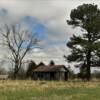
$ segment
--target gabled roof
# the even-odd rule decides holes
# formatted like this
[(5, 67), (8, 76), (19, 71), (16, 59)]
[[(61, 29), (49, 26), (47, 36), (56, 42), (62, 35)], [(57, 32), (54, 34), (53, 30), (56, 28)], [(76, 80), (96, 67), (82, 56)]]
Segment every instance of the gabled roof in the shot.
[(60, 71), (61, 68), (63, 68), (67, 71), (69, 70), (63, 65), (49, 65), (47, 66), (41, 66), (37, 67), (34, 71), (33, 69), (33, 72), (55, 72)]

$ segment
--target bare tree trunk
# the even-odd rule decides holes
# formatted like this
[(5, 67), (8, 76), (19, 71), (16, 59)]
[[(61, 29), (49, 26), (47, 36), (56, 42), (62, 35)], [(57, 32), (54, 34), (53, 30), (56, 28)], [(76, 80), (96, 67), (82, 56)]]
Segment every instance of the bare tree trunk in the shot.
[(18, 78), (17, 77), (17, 76), (19, 69), (19, 65), (17, 59), (16, 61), (14, 69), (13, 78), (14, 79)]

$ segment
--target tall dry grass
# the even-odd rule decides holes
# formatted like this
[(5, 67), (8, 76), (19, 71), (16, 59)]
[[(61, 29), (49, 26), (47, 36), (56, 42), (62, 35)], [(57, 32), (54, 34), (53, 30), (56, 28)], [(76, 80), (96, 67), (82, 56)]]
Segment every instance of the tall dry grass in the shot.
[(45, 91), (43, 90), (48, 89), (55, 88), (56, 90), (56, 88), (60, 89), (58, 88), (93, 88), (99, 85), (100, 83), (98, 82), (69, 82), (55, 81), (40, 81), (26, 80), (0, 80), (0, 91), (1, 89), (4, 90), (10, 90), (14, 91), (19, 90), (34, 90), (43, 91), (41, 90)]

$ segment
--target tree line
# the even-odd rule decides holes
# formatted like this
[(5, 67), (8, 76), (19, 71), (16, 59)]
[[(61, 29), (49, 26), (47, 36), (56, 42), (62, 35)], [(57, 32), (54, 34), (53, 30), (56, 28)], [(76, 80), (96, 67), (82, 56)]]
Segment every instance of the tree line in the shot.
[[(21, 67), (18, 72), (16, 78), (17, 79), (32, 79), (33, 70), (40, 66), (47, 66), (42, 62), (41, 62), (38, 64), (36, 64), (32, 59), (30, 62), (29, 60), (27, 67), (26, 65), (26, 69), (24, 65), (22, 66)], [(14, 71), (11, 67), (9, 70), (4, 69), (6, 68), (0, 67), (0, 75), (8, 75), (9, 80), (10, 79), (15, 79), (13, 77)], [(48, 65), (52, 65), (50, 66), (54, 65), (55, 65), (55, 64), (53, 60), (52, 59)]]

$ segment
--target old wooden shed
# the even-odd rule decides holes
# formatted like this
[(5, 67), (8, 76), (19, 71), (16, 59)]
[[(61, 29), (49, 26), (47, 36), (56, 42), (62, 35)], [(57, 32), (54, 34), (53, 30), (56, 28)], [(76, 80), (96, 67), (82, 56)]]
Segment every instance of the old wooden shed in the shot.
[(38, 67), (34, 70), (33, 71), (32, 79), (37, 80), (68, 80), (69, 72), (68, 68), (67, 68), (63, 65), (50, 65), (46, 66), (40, 66)]

